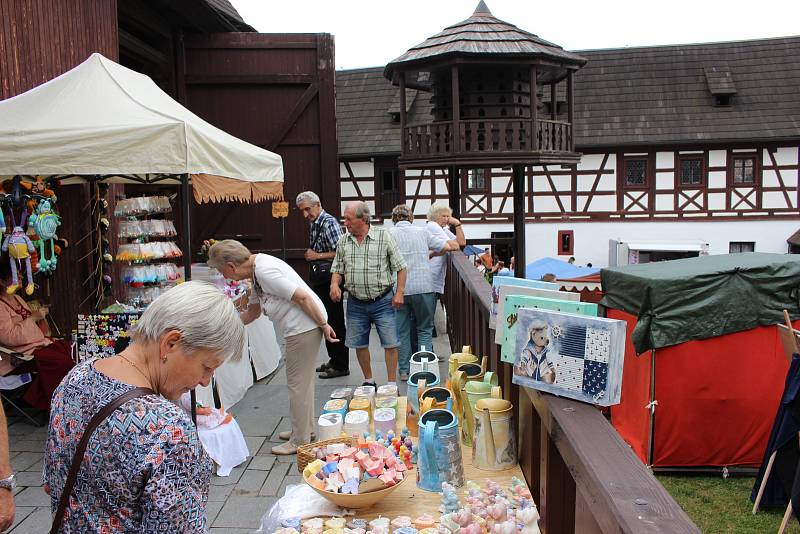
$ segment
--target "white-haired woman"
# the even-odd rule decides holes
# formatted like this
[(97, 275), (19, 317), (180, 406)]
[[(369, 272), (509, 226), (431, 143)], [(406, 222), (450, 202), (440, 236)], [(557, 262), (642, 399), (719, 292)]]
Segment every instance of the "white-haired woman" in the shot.
[(266, 254), (254, 254), (241, 243), (234, 240), (223, 240), (214, 244), (209, 251), (208, 265), (216, 269), (225, 277), (232, 280), (252, 280), (255, 298), (241, 315), (242, 320), (246, 325), (255, 320), (263, 313), (269, 317), (286, 341), (286, 371), (292, 426), (291, 431), (279, 433), (279, 437), (288, 443), (272, 447), (272, 454), (285, 455), (296, 454), (297, 446), (310, 442), (314, 421), (314, 370), (323, 337), (331, 342), (337, 341), (336, 335), (327, 321), (327, 314), (321, 300), (292, 268), (282, 260)]
[[(208, 528), (205, 511), (212, 465), (200, 442), (194, 425), (182, 409), (172, 402), (197, 385), (208, 385), (213, 371), (232, 355), (240, 357), (244, 341), (244, 328), (231, 301), (212, 285), (200, 282), (187, 282), (169, 290), (153, 301), (131, 331), (132, 343), (117, 356), (80, 363), (66, 376), (53, 395), (43, 474), (45, 489), (50, 495), (54, 521), (62, 521), (56, 532), (107, 533), (140, 532), (206, 532)], [(133, 395), (91, 429), (90, 422), (104, 407)], [(70, 490), (67, 484), (74, 456), (79, 471)], [(76, 450), (84, 434), (88, 435), (88, 444), (83, 454)]]
[[(456, 240), (460, 247), (466, 246), (466, 241), (460, 221), (456, 218), (452, 216), (452, 210), (447, 204), (441, 203), (433, 203), (430, 208), (427, 217), (428, 221), (427, 226), (428, 231), (435, 237), (444, 237), (448, 240)], [(446, 257), (443, 255), (434, 255), (430, 260), (430, 265), (433, 282), (434, 290), (440, 297), (444, 291), (446, 271)], [(454, 233), (447, 227), (452, 227), (456, 230)]]

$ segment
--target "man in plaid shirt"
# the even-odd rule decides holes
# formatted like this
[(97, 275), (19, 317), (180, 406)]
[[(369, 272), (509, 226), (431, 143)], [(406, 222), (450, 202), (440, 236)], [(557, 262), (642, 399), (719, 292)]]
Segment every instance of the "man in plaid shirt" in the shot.
[[(340, 223), (322, 208), (318, 195), (311, 191), (304, 191), (297, 195), (296, 205), (310, 225), (310, 246), (305, 252), (305, 258), (312, 270), (316, 270), (317, 274), (311, 273), (310, 286), (322, 301), (328, 315), (328, 322), (339, 339), (345, 339), (346, 333), (343, 305), (341, 301), (337, 302), (331, 300), (329, 291), (331, 276), (330, 269), (331, 263), (335, 256), (337, 244), (343, 233)], [(330, 359), (315, 370), (320, 373), (319, 377), (325, 379), (349, 375), (349, 350), (344, 343), (331, 343), (326, 340), (326, 347)]]
[[(359, 363), (365, 378), (364, 385), (377, 386), (372, 375), (370, 362), (369, 339), (371, 328), (374, 323), (384, 351), (389, 383), (396, 383), (399, 343), (396, 328), (396, 310), (403, 305), (406, 280), (406, 263), (393, 237), (386, 229), (370, 225), (371, 212), (368, 205), (361, 201), (349, 203), (344, 211), (344, 221), (348, 232), (339, 242), (331, 270), (333, 274), (330, 287), (330, 297), (335, 302), (341, 301), (342, 295), (340, 284), (344, 279), (344, 287), (349, 293), (347, 309), (348, 332), (344, 342), (347, 346), (355, 349)], [(397, 287), (393, 292), (393, 273), (397, 273)]]

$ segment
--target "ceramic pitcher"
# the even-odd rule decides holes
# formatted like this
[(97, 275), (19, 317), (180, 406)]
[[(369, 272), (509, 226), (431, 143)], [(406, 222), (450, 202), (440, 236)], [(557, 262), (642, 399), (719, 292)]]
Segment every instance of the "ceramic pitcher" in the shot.
[(448, 372), (449, 370), (448, 378), (452, 380), (458, 366), (465, 363), (474, 363), (478, 362), (478, 358), (472, 352), (471, 346), (463, 346), (461, 353), (452, 353), (448, 360)]
[(463, 371), (466, 375), (468, 380), (483, 380), (483, 377), (487, 374), (488, 357), (484, 356), (480, 362), (472, 362), (462, 363), (457, 366), (457, 371)]
[(438, 379), (440, 377), (439, 364), (439, 359), (437, 355), (423, 347), (421, 348), (423, 349), (411, 355), (410, 360), (410, 374), (422, 371), (429, 371), (436, 375)]
[(417, 486), (425, 491), (441, 492), (441, 482), (447, 482), (456, 487), (462, 486), (464, 482), (463, 466), (458, 427), (458, 419), (452, 411), (439, 409), (434, 409), (428, 411), (419, 418), (419, 443), (418, 450)]
[(438, 376), (429, 371), (418, 371), (418, 372), (411, 374), (407, 383), (407, 396), (408, 406), (411, 408), (412, 412), (419, 413), (419, 389), (423, 390), (428, 387), (438, 386), (439, 382)]
[(516, 450), (513, 426), (513, 404), (505, 399), (485, 398), (477, 401), (475, 405), (474, 436), (474, 443), (472, 451), (473, 466), (483, 470), (498, 471), (509, 469), (516, 465)]
[(493, 398), (498, 399), (502, 398), (502, 390), (497, 384), (497, 376), (492, 373), (487, 373), (483, 381), (468, 381), (464, 384), (462, 398), (463, 403), (461, 407), (462, 414), (462, 438), (465, 445), (473, 445), (474, 423), (475, 414), (474, 409), (475, 403), (482, 399), (489, 398)]
[(449, 389), (440, 386), (429, 388), (419, 392), (419, 397), (420, 415), (432, 409), (446, 409), (452, 412), (453, 408), (453, 399), (452, 393)]

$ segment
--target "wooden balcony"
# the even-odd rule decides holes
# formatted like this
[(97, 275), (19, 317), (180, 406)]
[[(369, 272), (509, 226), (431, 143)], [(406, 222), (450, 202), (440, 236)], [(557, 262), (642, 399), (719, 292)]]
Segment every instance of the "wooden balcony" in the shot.
[(540, 163), (577, 163), (581, 155), (574, 152), (574, 141), (572, 124), (564, 121), (519, 119), (484, 119), (480, 120), (448, 121), (410, 125), (403, 127), (401, 164), (405, 166), (428, 167), (451, 165), (463, 166), (487, 164)]
[(448, 315), (448, 333), (454, 351), (464, 345), (471, 345), (477, 355), (489, 355), (489, 367), (499, 375), (504, 396), (514, 404), (519, 463), (539, 509), (541, 530), (545, 534), (577, 533), (582, 534), (609, 533), (700, 533), (698, 528), (621, 438), (600, 411), (593, 406), (517, 386), (512, 383), (512, 368), (500, 360), (494, 332), (488, 326), (491, 287), (463, 254), (450, 254), (444, 298)]

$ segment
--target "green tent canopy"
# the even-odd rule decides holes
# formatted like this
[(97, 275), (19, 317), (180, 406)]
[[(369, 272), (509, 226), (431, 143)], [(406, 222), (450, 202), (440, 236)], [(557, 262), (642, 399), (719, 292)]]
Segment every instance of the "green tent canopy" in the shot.
[(750, 329), (762, 325), (770, 325), (783, 322), (783, 309), (788, 310), (793, 320), (800, 317), (800, 255), (791, 255), (756, 253), (717, 255), (604, 269), (600, 270), (604, 294), (602, 306), (623, 311), (638, 317), (638, 322), (631, 335), (637, 354), (653, 349)]

